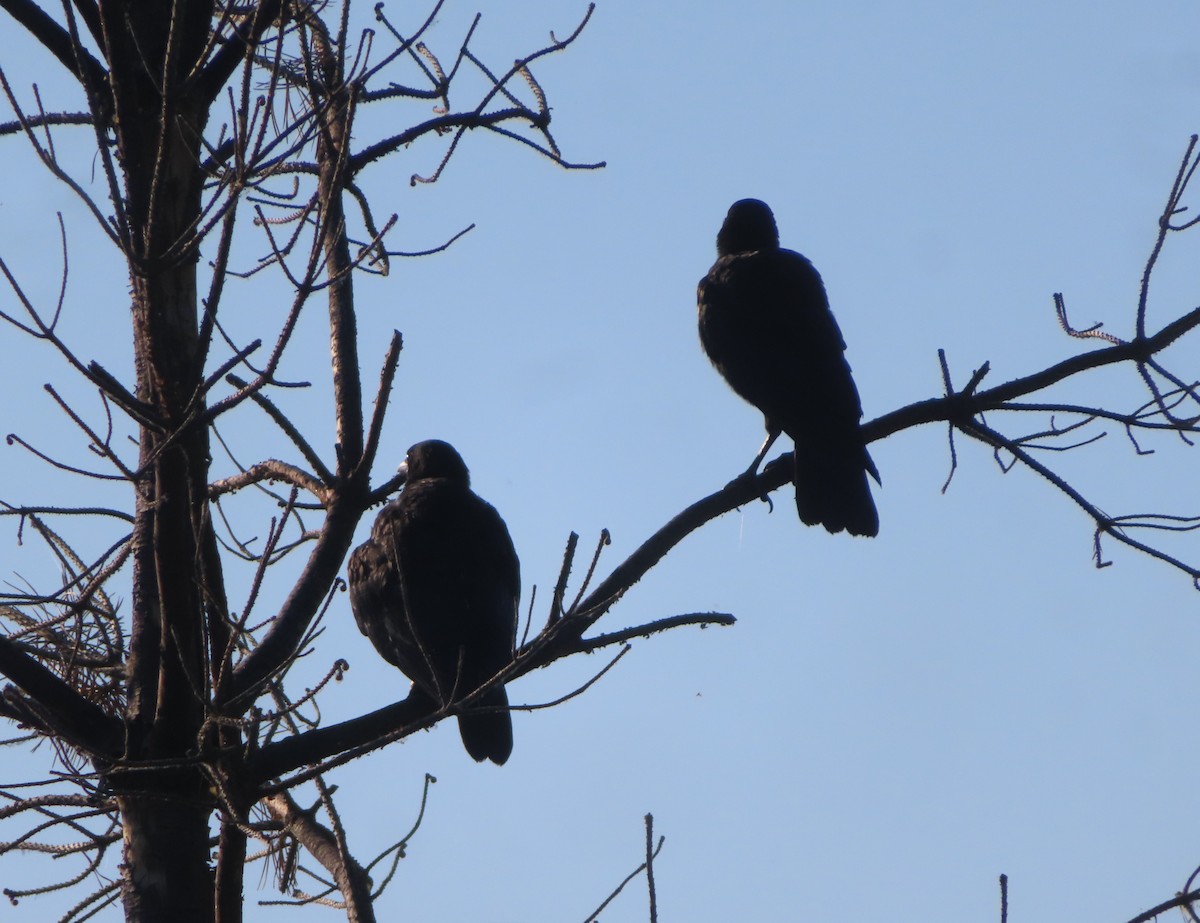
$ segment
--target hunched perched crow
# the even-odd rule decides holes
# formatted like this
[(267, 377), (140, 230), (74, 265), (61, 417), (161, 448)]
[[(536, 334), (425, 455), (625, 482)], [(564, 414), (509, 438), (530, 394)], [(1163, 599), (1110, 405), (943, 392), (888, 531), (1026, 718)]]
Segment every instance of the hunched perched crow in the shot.
[(763, 411), (768, 436), (745, 475), (752, 475), (781, 430), (794, 440), (794, 479), (797, 510), (805, 525), (822, 524), (831, 534), (844, 530), (854, 535), (876, 536), (878, 519), (866, 474), (880, 480), (858, 426), (862, 414), (859, 396), (844, 356), (845, 342), (831, 312), (819, 273), (803, 255), (780, 247), (776, 222), (768, 205), (753, 198), (733, 203), (717, 236), (717, 260), (698, 286), (699, 333), (705, 353), (737, 394)]
[[(519, 561), (505, 523), (495, 509), (469, 489), (469, 472), (459, 453), (445, 441), (429, 440), (411, 446), (401, 469), (406, 483), (398, 498), (386, 505), (375, 520), (370, 538), (351, 553), (348, 565), (350, 601), (356, 623), (382, 657), (412, 679), (415, 690), (439, 704), (457, 700), (476, 690), (511, 661), (514, 648), (520, 585)], [(457, 717), (465, 749), (476, 760), (504, 764), (511, 753), (513, 742), (507, 695), (503, 686), (496, 686)]]

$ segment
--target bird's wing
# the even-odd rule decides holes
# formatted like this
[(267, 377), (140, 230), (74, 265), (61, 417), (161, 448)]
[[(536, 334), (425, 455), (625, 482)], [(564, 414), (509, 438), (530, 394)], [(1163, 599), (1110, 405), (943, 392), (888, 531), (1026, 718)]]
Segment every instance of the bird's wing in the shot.
[(511, 657), (520, 579), (517, 558), (503, 520), (492, 507), (469, 490), (434, 477), (409, 484), (393, 506), (395, 514), (385, 521), (378, 520), (372, 537), (391, 561), (389, 580), (381, 582), (390, 615), (387, 624), (400, 667), (415, 681), (443, 696), (464, 683), (480, 684), (500, 669)]
[(392, 631), (389, 626), (394, 608), (402, 605), (402, 596), (397, 573), (385, 550), (375, 539), (370, 538), (352, 552), (347, 565), (349, 593), (352, 612), (360, 632), (367, 637), (380, 655), (395, 666), (400, 666)]
[(769, 311), (770, 323), (780, 322), (780, 327), (767, 332), (788, 344), (794, 359), (776, 370), (787, 382), (792, 394), (804, 394), (807, 401), (823, 404), (823, 412), (816, 416), (839, 428), (856, 427), (862, 414), (860, 398), (845, 356), (845, 341), (829, 305), (822, 280), (810, 262), (798, 253), (782, 250), (773, 255), (772, 275), (778, 277), (777, 297), (784, 301), (779, 310)]
[(856, 422), (861, 414), (857, 393), (844, 357), (844, 340), (829, 308), (821, 278), (809, 261), (793, 251), (779, 250), (736, 254), (720, 258), (699, 285), (700, 337), (707, 354), (737, 393), (763, 411), (769, 429), (781, 428), (792, 433), (806, 425), (806, 417)]
[(510, 658), (515, 645), (520, 595), (520, 567), (519, 560), (505, 522), (495, 508), (476, 496), (478, 502), (475, 528), (479, 537), (481, 557), (476, 563), (480, 577), (481, 591), (480, 604), (488, 611), (487, 628), (491, 648), (497, 652), (503, 650), (505, 654), (504, 663)]

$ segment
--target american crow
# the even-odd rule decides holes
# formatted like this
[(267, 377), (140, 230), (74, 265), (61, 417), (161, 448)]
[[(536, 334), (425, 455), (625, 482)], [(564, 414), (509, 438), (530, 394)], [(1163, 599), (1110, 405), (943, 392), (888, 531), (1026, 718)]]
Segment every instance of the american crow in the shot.
[(765, 202), (746, 198), (732, 205), (717, 236), (717, 260), (698, 286), (699, 332), (704, 351), (735, 392), (764, 412), (767, 439), (746, 474), (753, 474), (781, 430), (794, 440), (794, 480), (798, 515), (806, 525), (821, 524), (832, 534), (844, 530), (854, 535), (876, 536), (879, 522), (866, 477), (880, 478), (860, 433), (861, 404), (844, 354), (845, 344), (829, 307), (822, 280), (813, 265), (801, 254), (780, 247), (774, 216)]
[[(411, 679), (416, 689), (436, 703), (449, 703), (472, 693), (511, 661), (514, 648), (520, 585), (519, 561), (504, 521), (493, 507), (470, 490), (468, 470), (458, 452), (446, 442), (431, 439), (414, 445), (407, 453), (405, 486), (398, 498), (384, 507), (374, 523), (371, 537), (350, 555), (348, 571), (351, 606), (358, 626), (382, 656)], [(496, 686), (458, 717), (463, 744), (472, 758), (503, 764), (511, 753), (513, 742), (507, 695), (503, 686)]]

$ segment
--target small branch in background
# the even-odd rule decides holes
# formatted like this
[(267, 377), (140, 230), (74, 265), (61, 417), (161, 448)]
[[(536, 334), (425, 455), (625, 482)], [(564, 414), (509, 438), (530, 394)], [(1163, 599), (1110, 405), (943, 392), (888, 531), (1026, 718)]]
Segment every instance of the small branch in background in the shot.
[(1072, 337), (1083, 339), (1091, 338), (1100, 339), (1114, 345), (1123, 344), (1127, 342), (1102, 330), (1103, 324), (1098, 322), (1087, 328), (1081, 330), (1073, 328), (1068, 320), (1064, 296), (1060, 293), (1054, 293), (1053, 298), (1058, 322), (1065, 333)]
[(1200, 161), (1200, 156), (1196, 151), (1199, 136), (1192, 135), (1187, 146), (1163, 210), (1159, 218), (1156, 238), (1144, 268), (1141, 282), (1135, 319), (1136, 339), (1141, 340), (1146, 338), (1145, 327), (1150, 281), (1168, 234), (1172, 231), (1186, 229), (1190, 224), (1185, 224), (1177, 228), (1172, 226), (1171, 219), (1181, 211), (1180, 203)]
[(653, 860), (657, 857), (665, 842), (665, 837), (660, 836), (656, 845), (651, 849), (653, 841), (653, 821), (651, 813), (644, 816), (646, 831), (646, 859), (622, 880), (594, 911), (585, 918), (584, 923), (599, 923), (599, 915), (621, 892), (625, 887), (644, 871), (647, 872), (650, 906), (650, 923), (657, 923), (657, 909), (652, 867)]
[(648, 813), (644, 817), (646, 830), (646, 856), (645, 865), (647, 881), (649, 902), (649, 923), (657, 923), (657, 900), (653, 868), (653, 861), (659, 850), (665, 841), (665, 837), (660, 837), (657, 849), (654, 845), (653, 834), (653, 821), (652, 814)]
[(393, 384), (403, 343), (402, 335), (398, 330), (394, 330), (381, 368), (380, 379), (376, 394), (375, 405), (368, 427), (367, 437), (364, 446), (362, 457), (354, 475), (366, 481), (374, 463)]
[(391, 856), (391, 863), (386, 873), (372, 892), (372, 898), (377, 899), (392, 881), (401, 859), (405, 858), (405, 851), (408, 844), (419, 830), (424, 818), (431, 786), (437, 782), (436, 778), (430, 774), (426, 773), (417, 817), (409, 831), (398, 841), (383, 851), (367, 864), (366, 869), (368, 873)]
[(552, 626), (560, 620), (563, 614), (563, 602), (575, 552), (578, 544), (579, 536), (576, 532), (570, 532), (565, 549), (559, 576), (556, 582), (552, 596), (551, 607), (547, 622), (547, 627)]
[(524, 711), (529, 712), (557, 707), (563, 703), (584, 693), (613, 668), (632, 649), (627, 643), (608, 663), (585, 682), (571, 691), (549, 702), (534, 704), (516, 705), (510, 706), (510, 711)]

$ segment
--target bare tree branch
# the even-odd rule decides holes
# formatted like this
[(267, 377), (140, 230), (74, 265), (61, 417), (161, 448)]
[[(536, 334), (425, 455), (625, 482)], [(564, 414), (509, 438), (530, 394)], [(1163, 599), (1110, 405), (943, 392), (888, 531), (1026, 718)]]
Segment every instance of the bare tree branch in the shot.
[(111, 759), (121, 752), (123, 737), (121, 724), (102, 709), (80, 696), (73, 687), (43, 666), (6, 637), (0, 635), (0, 673), (16, 684), (23, 696), (18, 699), (11, 687), (5, 691), (5, 699), (14, 705), (36, 707), (39, 727), (61, 734), (75, 746), (106, 759)]
[(278, 793), (263, 800), (272, 816), (292, 835), (330, 872), (343, 896), (348, 920), (354, 923), (373, 923), (375, 918), (371, 893), (371, 882), (366, 872), (346, 850), (344, 837), (318, 823), (310, 812), (301, 811), (288, 794)]
[(102, 84), (106, 80), (107, 72), (103, 65), (89, 54), (82, 53), (65, 29), (53, 20), (32, 0), (0, 0), (0, 6), (45, 47), (74, 76), (82, 83), (94, 85)]

